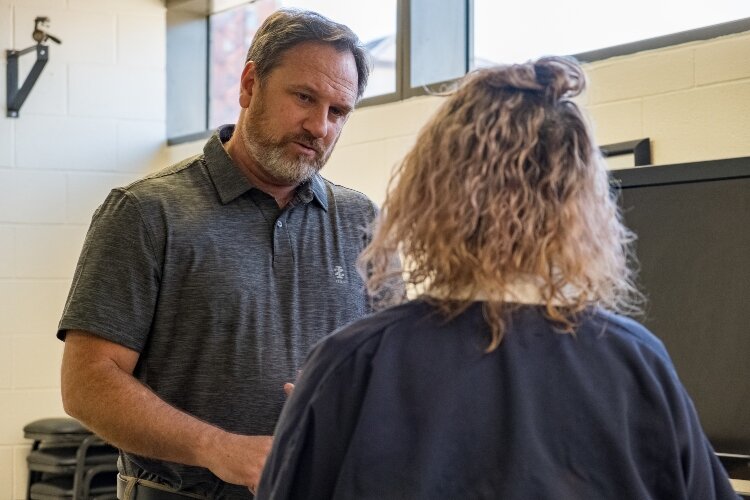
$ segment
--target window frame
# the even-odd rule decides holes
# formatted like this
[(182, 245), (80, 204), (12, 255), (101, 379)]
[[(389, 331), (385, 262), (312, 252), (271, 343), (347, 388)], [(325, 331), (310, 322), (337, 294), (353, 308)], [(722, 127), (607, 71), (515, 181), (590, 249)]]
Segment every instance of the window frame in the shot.
[[(209, 33), (210, 0), (165, 0), (167, 11), (167, 42), (168, 48), (167, 71), (167, 145), (174, 145), (208, 138), (213, 131), (208, 129), (209, 57), (208, 51)], [(412, 62), (411, 46), (412, 42), (412, 16), (419, 17), (419, 8), (427, 8), (425, 0), (397, 0), (396, 32), (395, 36), (396, 50), (396, 82), (395, 92), (362, 99), (356, 107), (360, 108), (402, 101), (414, 97), (447, 92), (462, 77), (418, 86), (411, 86)], [(732, 34), (750, 31), (750, 17), (718, 24), (571, 55), (581, 62), (586, 63), (697, 41), (706, 40)], [(170, 63), (170, 47), (179, 52), (196, 50), (190, 40), (181, 39), (175, 25), (170, 25), (170, 20), (180, 16), (170, 16), (170, 11), (191, 13), (197, 21), (203, 16), (205, 39), (202, 96), (193, 88), (190, 93), (178, 88), (182, 82), (177, 73), (184, 71), (184, 67), (177, 67)], [(445, 47), (459, 46), (463, 62), (462, 75), (470, 71), (474, 52), (473, 27), (474, 0), (452, 0), (459, 4), (463, 3), (466, 16), (463, 25), (463, 44), (445, 43)], [(205, 129), (169, 137), (170, 116), (186, 105), (192, 107), (193, 114), (203, 112), (204, 120), (196, 120), (195, 127), (201, 126)], [(451, 21), (446, 17), (445, 22)]]

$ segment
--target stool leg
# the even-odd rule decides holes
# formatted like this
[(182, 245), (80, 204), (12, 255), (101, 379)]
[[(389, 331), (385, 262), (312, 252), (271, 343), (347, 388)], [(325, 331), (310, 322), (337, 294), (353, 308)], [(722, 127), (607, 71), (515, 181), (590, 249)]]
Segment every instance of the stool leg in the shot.
[[(31, 498), (30, 492), (32, 484), (40, 479), (42, 474), (37, 471), (33, 471), (29, 470), (28, 473), (27, 489), (26, 496), (27, 500), (30, 500)], [(31, 449), (32, 452), (40, 448), (40, 440), (34, 440)]]

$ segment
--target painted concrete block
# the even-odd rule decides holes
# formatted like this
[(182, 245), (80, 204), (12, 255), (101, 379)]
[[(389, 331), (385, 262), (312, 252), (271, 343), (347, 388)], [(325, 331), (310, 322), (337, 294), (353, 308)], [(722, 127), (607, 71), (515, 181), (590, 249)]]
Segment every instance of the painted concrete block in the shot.
[[(105, 12), (73, 11), (66, 9), (45, 9), (42, 13), (39, 8), (33, 8), (25, 4), (16, 8), (15, 23), (15, 45), (18, 50), (36, 44), (31, 36), (34, 28), (34, 19), (40, 15), (50, 17), (48, 32), (61, 39), (63, 43), (59, 45), (52, 42), (48, 44), (50, 48), (49, 62), (65, 63), (78, 62), (105, 64), (114, 64), (116, 35), (115, 26), (115, 14)], [(29, 59), (34, 60), (34, 56), (22, 56)]]
[(0, 338), (18, 334), (43, 334), (54, 335), (56, 331), (69, 289), (71, 280), (30, 280), (20, 281), (0, 280), (0, 298), (4, 299), (0, 305), (0, 312), (4, 320), (0, 327)]
[(750, 128), (750, 82), (744, 81), (694, 89), (690, 91), (676, 93), (644, 99), (644, 131), (646, 135), (655, 139), (653, 145), (654, 163), (674, 163), (743, 156), (750, 154), (750, 136), (747, 132)]
[(132, 66), (142, 66), (156, 68), (164, 70), (166, 66), (166, 21), (164, 13), (160, 15), (141, 15), (121, 14), (117, 16), (117, 63)]
[(82, 173), (72, 173), (67, 175), (67, 197), (66, 222), (88, 226), (97, 207), (101, 205), (112, 188), (127, 185), (139, 176), (132, 174)]
[(719, 82), (723, 82), (746, 78), (750, 78), (750, 32), (721, 38), (716, 40), (696, 47), (695, 52), (695, 63), (696, 85), (704, 85)]
[(9, 499), (13, 499), (13, 471), (13, 446), (0, 446), (0, 498)]
[(0, 222), (25, 223), (64, 223), (65, 199), (65, 179), (63, 174), (54, 172), (26, 171), (20, 171), (16, 169), (0, 169)]
[(681, 48), (664, 51), (650, 52), (624, 58), (618, 58), (591, 65), (588, 73), (591, 84), (589, 101), (591, 105), (636, 98), (689, 88), (694, 85), (694, 53), (692, 48)]
[(116, 169), (116, 121), (108, 118), (58, 117), (35, 115), (21, 118), (16, 125), (16, 165), (21, 168), (67, 171), (87, 170), (92, 171), (112, 171)]
[(79, 116), (155, 120), (166, 120), (165, 74), (162, 69), (128, 66), (107, 66), (75, 64), (70, 66), (69, 87), (69, 109), (71, 114)]
[(0, 226), (0, 278), (12, 278), (15, 274), (15, 247), (16, 245), (15, 230), (14, 226), (10, 225)]
[(37, 278), (42, 279), (72, 279), (75, 268), (86, 233), (87, 225), (25, 225), (16, 227), (16, 235), (17, 249), (15, 258), (16, 264), (16, 277), (23, 279)]
[(60, 369), (64, 344), (56, 338), (54, 332), (43, 335), (16, 335), (12, 337), (13, 375), (13, 390), (48, 388), (56, 389), (60, 387)]
[(159, 121), (124, 120), (117, 123), (117, 164), (119, 172), (131, 172), (142, 175), (156, 170), (169, 164), (165, 148), (166, 143), (165, 128), (165, 122)]
[(585, 110), (593, 127), (596, 141), (598, 145), (610, 144), (643, 138), (642, 109), (642, 103), (640, 99), (590, 106)]

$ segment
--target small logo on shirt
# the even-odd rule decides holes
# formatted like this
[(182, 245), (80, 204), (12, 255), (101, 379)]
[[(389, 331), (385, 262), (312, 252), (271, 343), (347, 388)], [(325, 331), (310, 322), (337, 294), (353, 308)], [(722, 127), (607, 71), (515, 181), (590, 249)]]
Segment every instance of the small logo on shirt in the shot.
[(334, 266), (333, 271), (334, 277), (336, 282), (339, 283), (345, 283), (346, 275), (342, 266), (336, 265), (338, 266)]

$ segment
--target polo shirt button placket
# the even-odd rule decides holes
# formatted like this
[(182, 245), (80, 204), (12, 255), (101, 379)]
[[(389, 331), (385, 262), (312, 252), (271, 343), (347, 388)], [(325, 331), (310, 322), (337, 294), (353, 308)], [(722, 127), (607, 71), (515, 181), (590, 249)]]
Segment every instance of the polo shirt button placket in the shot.
[(293, 261), (291, 243), (286, 226), (280, 216), (275, 223), (275, 228), (273, 237), (274, 247), (274, 264), (289, 264)]

